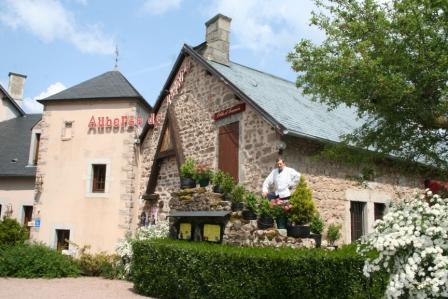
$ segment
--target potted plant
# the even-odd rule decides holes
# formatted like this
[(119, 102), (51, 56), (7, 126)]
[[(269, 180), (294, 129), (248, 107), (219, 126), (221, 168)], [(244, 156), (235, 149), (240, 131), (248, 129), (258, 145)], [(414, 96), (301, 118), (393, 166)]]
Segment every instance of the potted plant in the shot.
[(325, 224), (324, 226), (324, 222), (319, 213), (316, 213), (313, 217), (313, 218), (310, 225), (310, 229), (312, 233), (312, 237), (314, 238), (316, 243), (316, 247), (320, 247), (321, 245), (321, 237)]
[(335, 244), (335, 243), (341, 236), (340, 232), (341, 226), (342, 225), (332, 224), (328, 226), (327, 237), (331, 247), (337, 248), (337, 246)]
[(208, 186), (213, 174), (212, 172), (206, 165), (202, 164), (197, 164), (194, 170), (193, 177), (198, 183), (199, 183), (200, 187), (204, 187)]
[(221, 188), (224, 178), (225, 174), (223, 171), (219, 170), (213, 174), (211, 180), (213, 187), (213, 192), (218, 193), (223, 193), (222, 186)]
[(274, 221), (272, 213), (272, 209), (270, 207), (270, 201), (267, 199), (263, 199), (260, 203), (258, 207), (258, 211), (257, 212), (259, 216), (258, 223), (258, 228), (261, 229), (265, 229), (273, 227)]
[(196, 182), (194, 178), (195, 171), (196, 165), (196, 161), (190, 158), (189, 158), (182, 164), (180, 168), (181, 180), (181, 187), (182, 189), (189, 188), (195, 188), (196, 186)]
[(232, 200), (231, 198), (232, 194), (231, 193), (235, 186), (235, 182), (232, 176), (226, 173), (224, 173), (220, 187), (221, 188), (225, 198), (227, 199), (225, 200)]
[(252, 192), (247, 192), (244, 197), (245, 208), (242, 213), (242, 215), (243, 219), (248, 220), (256, 220), (257, 218), (257, 213), (256, 213), (259, 200), (256, 194)]
[(231, 193), (232, 209), (234, 211), (239, 211), (243, 210), (244, 206), (243, 199), (244, 201), (244, 196), (246, 192), (245, 187), (239, 184), (235, 186), (234, 187)]
[(303, 176), (301, 176), (300, 181), (296, 189), (291, 196), (289, 201), (291, 205), (290, 213), (290, 217), (292, 224), (287, 227), (288, 232), (288, 236), (297, 237), (309, 237), (310, 233), (310, 228), (309, 224), (311, 221), (316, 211), (314, 203), (312, 197), (311, 191), (308, 187)]
[(273, 218), (275, 219), (277, 226), (278, 229), (286, 229), (287, 225), (288, 213), (291, 208), (291, 206), (287, 200), (275, 199), (270, 202), (270, 207), (272, 211)]

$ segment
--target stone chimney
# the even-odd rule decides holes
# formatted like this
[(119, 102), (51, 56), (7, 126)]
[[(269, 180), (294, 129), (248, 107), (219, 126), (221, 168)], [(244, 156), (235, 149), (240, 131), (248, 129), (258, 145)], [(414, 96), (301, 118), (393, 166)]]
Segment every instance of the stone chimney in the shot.
[(26, 75), (10, 72), (9, 77), (8, 92), (13, 99), (19, 103), (23, 99), (24, 85), (25, 81), (27, 77)]
[(231, 18), (228, 17), (221, 14), (218, 14), (205, 23), (206, 27), (206, 48), (203, 55), (206, 59), (214, 61), (222, 64), (229, 65), (229, 42), (230, 28)]

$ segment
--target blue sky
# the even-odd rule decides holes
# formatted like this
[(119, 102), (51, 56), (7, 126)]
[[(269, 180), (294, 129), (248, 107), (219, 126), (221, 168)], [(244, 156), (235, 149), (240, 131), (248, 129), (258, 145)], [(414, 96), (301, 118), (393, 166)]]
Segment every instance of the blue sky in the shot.
[(0, 84), (7, 88), (9, 71), (27, 75), (24, 96), (24, 109), (29, 112), (40, 112), (42, 108), (35, 100), (52, 94), (113, 69), (115, 45), (118, 45), (119, 55), (118, 68), (140, 92), (150, 104), (154, 103), (183, 44), (196, 45), (203, 42), (205, 37), (205, 22), (219, 12), (232, 18), (230, 60), (294, 81), (296, 76), (286, 61), (286, 55), (301, 38), (308, 38), (318, 42), (324, 35), (308, 24), (314, 7), (311, 0), (170, 0), (111, 1), (91, 0), (0, 0), (0, 39), (2, 43), (0, 66)]

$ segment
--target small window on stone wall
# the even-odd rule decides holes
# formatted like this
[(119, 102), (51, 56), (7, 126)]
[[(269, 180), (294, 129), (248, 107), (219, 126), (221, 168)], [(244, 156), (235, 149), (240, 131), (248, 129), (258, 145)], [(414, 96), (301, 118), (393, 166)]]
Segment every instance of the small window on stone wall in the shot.
[(382, 203), (374, 203), (374, 220), (382, 219), (385, 213), (386, 207), (386, 205)]
[(106, 171), (106, 165), (102, 164), (95, 164), (93, 165), (92, 166), (93, 177), (92, 184), (92, 192), (97, 193), (104, 193), (105, 191)]

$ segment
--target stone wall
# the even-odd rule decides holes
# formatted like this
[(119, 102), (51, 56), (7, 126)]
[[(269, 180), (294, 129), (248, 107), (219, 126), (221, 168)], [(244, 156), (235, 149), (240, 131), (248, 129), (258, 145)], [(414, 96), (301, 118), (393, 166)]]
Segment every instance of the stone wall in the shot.
[[(261, 193), (262, 182), (272, 169), (278, 155), (277, 142), (283, 140), (287, 146), (283, 155), (288, 165), (296, 169), (304, 175), (311, 189), (318, 208), (327, 224), (336, 223), (342, 224), (342, 241), (349, 241), (350, 229), (350, 200), (356, 200), (359, 193), (371, 206), (374, 201), (387, 202), (398, 199), (422, 186), (422, 179), (412, 175), (405, 175), (389, 169), (380, 169), (374, 182), (362, 184), (352, 178), (360, 175), (362, 167), (349, 166), (339, 162), (318, 160), (314, 156), (322, 147), (322, 143), (318, 141), (299, 137), (282, 136), (258, 113), (248, 103), (244, 112), (216, 121), (212, 119), (214, 113), (241, 103), (229, 88), (218, 78), (211, 74), (188, 56), (183, 63), (191, 63), (191, 67), (177, 96), (173, 98), (171, 104), (178, 123), (180, 139), (185, 158), (192, 158), (217, 170), (218, 160), (218, 132), (219, 127), (236, 121), (240, 121), (239, 160), (239, 182), (249, 190)], [(143, 166), (140, 195), (144, 193), (158, 142), (168, 103), (164, 101), (158, 112), (159, 125), (148, 133), (142, 145)], [(170, 199), (168, 193), (157, 187), (157, 193), (164, 193), (163, 197), (164, 207)], [(368, 225), (370, 230), (373, 222), (369, 220)], [(166, 214), (167, 210), (163, 210), (161, 217)], [(373, 213), (369, 205), (369, 213)]]

